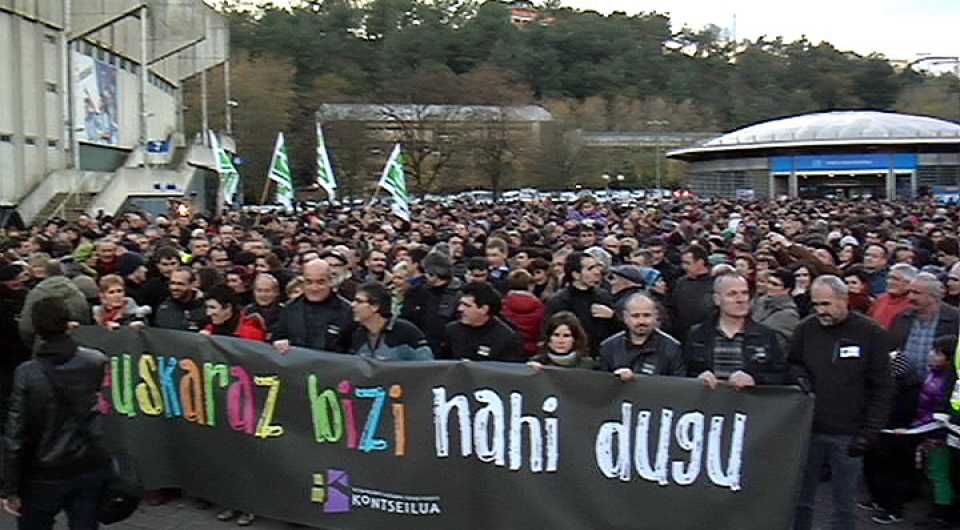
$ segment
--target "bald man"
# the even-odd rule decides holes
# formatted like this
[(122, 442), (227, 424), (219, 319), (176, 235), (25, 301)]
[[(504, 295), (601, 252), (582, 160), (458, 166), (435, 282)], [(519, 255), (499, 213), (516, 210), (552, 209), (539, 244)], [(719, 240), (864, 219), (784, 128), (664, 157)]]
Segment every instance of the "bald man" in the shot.
[(304, 285), (304, 294), (286, 306), (282, 311), (274, 333), (274, 347), (281, 353), (287, 353), (291, 346), (296, 346), (345, 354), (349, 348), (349, 341), (352, 331), (353, 323), (351, 307), (349, 302), (335, 293), (333, 272), (326, 260), (314, 259), (306, 264), (303, 269)]

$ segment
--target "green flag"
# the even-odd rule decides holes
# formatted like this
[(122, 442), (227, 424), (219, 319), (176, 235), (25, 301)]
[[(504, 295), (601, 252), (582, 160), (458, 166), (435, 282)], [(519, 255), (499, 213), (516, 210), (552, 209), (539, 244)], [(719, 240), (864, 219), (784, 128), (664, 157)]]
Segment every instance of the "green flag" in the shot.
[(289, 210), (293, 209), (294, 190), (292, 178), (289, 167), (287, 153), (283, 134), (281, 131), (278, 135), (268, 174), (269, 179), (276, 183), (276, 201), (284, 206)]
[(325, 190), (331, 203), (336, 199), (336, 188), (337, 186), (332, 167), (329, 160), (324, 141), (321, 124), (317, 123), (316, 127), (317, 137), (317, 184)]
[(239, 185), (239, 173), (234, 165), (231, 157), (225, 150), (219, 142), (215, 133), (210, 129), (209, 134), (216, 165), (216, 170), (220, 179), (220, 184), (224, 202), (229, 205), (233, 205), (233, 200)]
[(392, 195), (393, 201), (391, 207), (392, 211), (399, 217), (409, 222), (411, 218), (409, 206), (409, 200), (406, 188), (404, 170), (404, 157), (399, 142), (395, 146), (387, 162), (378, 185)]

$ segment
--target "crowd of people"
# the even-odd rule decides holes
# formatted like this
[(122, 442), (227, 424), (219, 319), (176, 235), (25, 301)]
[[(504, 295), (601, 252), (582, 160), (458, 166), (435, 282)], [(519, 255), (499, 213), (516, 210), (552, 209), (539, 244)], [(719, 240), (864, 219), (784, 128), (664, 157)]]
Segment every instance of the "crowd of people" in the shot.
[[(3, 479), (4, 508), (16, 514), (45, 503), (22, 474), (70, 481), (89, 480), (88, 469), (41, 456), (25, 441), (44, 427), (25, 414), (25, 377), (37, 378), (37, 358), (51, 375), (69, 365), (62, 325), (43, 321), (55, 299), (63, 320), (113, 329), (155, 327), (268, 342), (282, 355), (295, 347), (361, 356), (381, 361), (493, 361), (525, 363), (538, 370), (550, 367), (607, 371), (625, 383), (652, 376), (699, 378), (706, 387), (745, 390), (756, 385), (796, 385), (815, 396), (814, 421), (795, 519), (797, 530), (811, 529), (816, 486), (828, 473), (833, 484), (832, 529), (854, 529), (858, 481), (864, 476), (869, 496), (858, 501), (881, 524), (902, 522), (904, 501), (930, 491), (930, 527), (948, 527), (957, 521), (956, 492), (960, 484), (960, 439), (942, 428), (918, 435), (909, 430), (950, 412), (955, 380), (954, 355), (960, 323), (960, 243), (957, 238), (960, 209), (926, 202), (784, 200), (776, 202), (679, 199), (602, 204), (587, 193), (571, 205), (542, 199), (523, 203), (422, 202), (414, 205), (412, 223), (375, 208), (326, 208), (287, 216), (228, 212), (222, 217), (143, 214), (55, 219), (27, 230), (4, 230), (0, 246), (0, 410), (8, 417), (3, 436), (4, 463)], [(217, 516), (245, 526), (254, 523), (255, 515), (228, 508)]]

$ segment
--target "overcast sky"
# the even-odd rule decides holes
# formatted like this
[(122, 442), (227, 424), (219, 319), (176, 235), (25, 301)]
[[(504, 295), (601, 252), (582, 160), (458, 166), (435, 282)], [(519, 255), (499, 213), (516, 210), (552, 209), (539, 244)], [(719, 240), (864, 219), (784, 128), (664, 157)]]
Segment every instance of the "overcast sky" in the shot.
[(782, 2), (769, 0), (563, 0), (564, 4), (582, 10), (592, 9), (604, 13), (624, 11), (630, 14), (655, 11), (669, 14), (675, 31), (684, 25), (699, 28), (711, 23), (724, 28), (731, 28), (735, 14), (737, 39), (754, 39), (760, 36), (782, 36), (790, 42), (804, 35), (813, 42), (828, 41), (842, 50), (850, 50), (864, 55), (878, 51), (892, 59), (915, 59), (920, 54), (960, 56), (960, 0), (790, 0)]

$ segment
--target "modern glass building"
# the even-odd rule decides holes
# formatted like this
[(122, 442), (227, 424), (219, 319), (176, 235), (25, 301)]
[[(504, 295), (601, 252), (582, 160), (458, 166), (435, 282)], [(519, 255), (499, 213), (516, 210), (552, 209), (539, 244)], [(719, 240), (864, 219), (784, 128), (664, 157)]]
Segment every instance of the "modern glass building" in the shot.
[(667, 157), (686, 162), (685, 184), (700, 197), (771, 197), (874, 198), (911, 198), (920, 193), (955, 194), (960, 191), (960, 125), (936, 118), (877, 111), (835, 111), (789, 117), (749, 126), (712, 139), (693, 147), (670, 151)]

